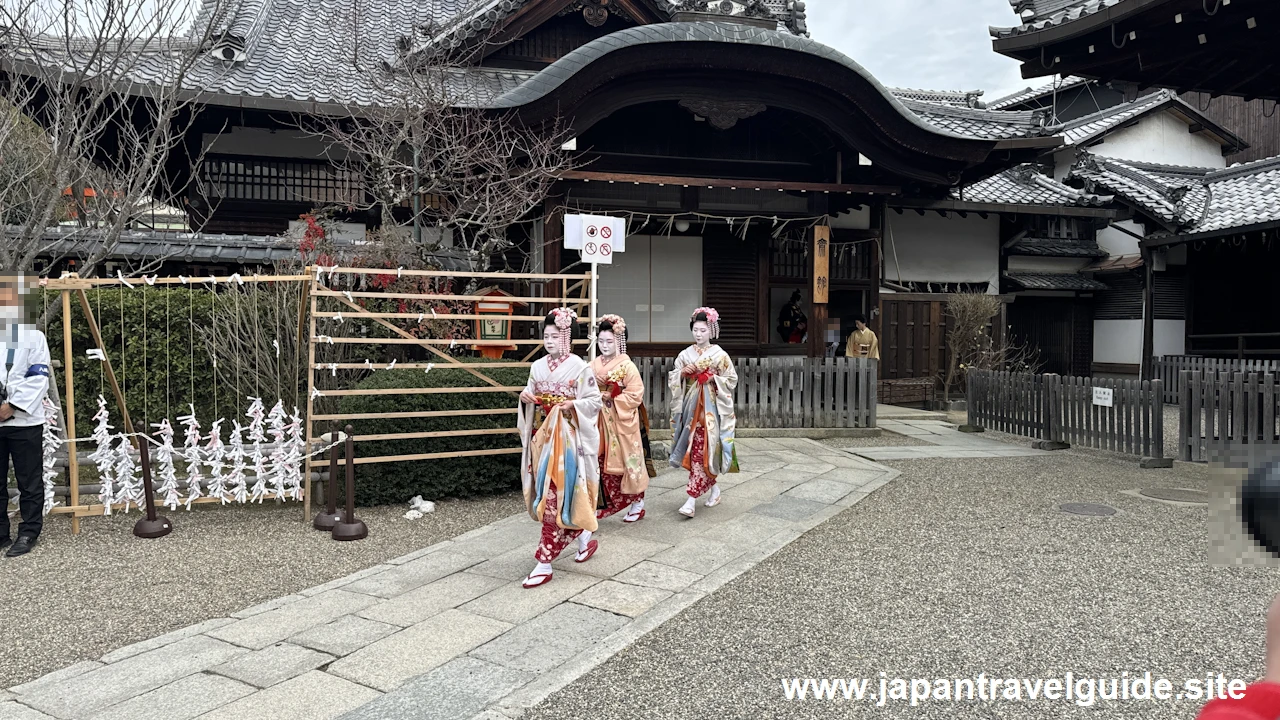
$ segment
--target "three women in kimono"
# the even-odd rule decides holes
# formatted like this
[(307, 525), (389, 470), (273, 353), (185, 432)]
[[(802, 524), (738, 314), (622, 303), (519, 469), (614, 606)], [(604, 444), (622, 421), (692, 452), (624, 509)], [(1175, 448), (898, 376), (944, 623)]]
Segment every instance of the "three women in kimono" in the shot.
[(719, 314), (714, 308), (700, 307), (691, 316), (690, 329), (695, 343), (678, 354), (674, 371), (669, 374), (669, 385), (673, 402), (671, 424), (673, 435), (670, 458), (671, 466), (688, 470), (687, 499), (678, 512), (691, 518), (695, 515), (696, 500), (709, 492), (705, 505), (712, 508), (721, 501), (721, 492), (715, 480), (722, 474), (739, 472), (735, 444), (735, 420), (733, 398), (738, 379), (732, 362), (724, 350), (710, 341), (719, 337)]

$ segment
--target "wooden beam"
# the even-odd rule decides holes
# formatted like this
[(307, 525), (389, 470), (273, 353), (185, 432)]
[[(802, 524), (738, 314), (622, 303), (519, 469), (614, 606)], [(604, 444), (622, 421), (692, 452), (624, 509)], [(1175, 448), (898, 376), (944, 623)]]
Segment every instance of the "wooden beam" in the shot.
[(567, 171), (561, 175), (561, 179), (649, 185), (712, 188), (721, 188), (768, 191), (788, 191), (883, 195), (901, 195), (901, 186), (850, 184), (786, 182), (781, 181), (749, 180), (651, 175), (586, 171)]
[(920, 200), (903, 198), (893, 200), (890, 207), (901, 212), (901, 208), (910, 208), (922, 212), (926, 210), (946, 210), (1011, 214), (1044, 215), (1072, 217), (1094, 217), (1108, 219), (1124, 219), (1125, 215), (1116, 209), (1069, 206), (1043, 206), (997, 203), (984, 203), (950, 200)]
[[(64, 426), (68, 448), (69, 484), (70, 491), (69, 504), (76, 506), (79, 502), (79, 465), (75, 440), (76, 432), (72, 329), (70, 291), (65, 290), (61, 292), (65, 379), (65, 395)], [(79, 516), (72, 516), (72, 533), (77, 536), (80, 532)]]
[[(122, 393), (119, 386), (106, 349), (101, 337), (101, 333), (84, 290), (79, 289), (75, 291), (78, 295), (82, 309), (88, 322), (96, 346), (102, 353), (103, 357), (102, 361), (106, 375), (109, 381), (123, 419), (124, 429), (131, 437), (134, 433), (134, 428)], [(137, 446), (137, 438), (130, 437), (131, 441)]]

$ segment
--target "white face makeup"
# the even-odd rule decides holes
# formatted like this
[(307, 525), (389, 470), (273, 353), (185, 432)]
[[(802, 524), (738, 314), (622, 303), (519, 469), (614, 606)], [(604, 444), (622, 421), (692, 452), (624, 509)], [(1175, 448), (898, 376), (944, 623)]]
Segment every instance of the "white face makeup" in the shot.
[(692, 330), (692, 334), (696, 345), (700, 347), (705, 347), (709, 344), (711, 333), (710, 328), (708, 323), (704, 321), (698, 321), (693, 324)]
[(544, 329), (544, 347), (549, 356), (554, 358), (559, 356), (561, 351), (560, 346), (561, 331), (557, 328), (553, 326), (549, 326)]
[(606, 330), (600, 332), (597, 339), (597, 346), (602, 356), (607, 357), (612, 357), (618, 354), (618, 345), (616, 336), (613, 331)]

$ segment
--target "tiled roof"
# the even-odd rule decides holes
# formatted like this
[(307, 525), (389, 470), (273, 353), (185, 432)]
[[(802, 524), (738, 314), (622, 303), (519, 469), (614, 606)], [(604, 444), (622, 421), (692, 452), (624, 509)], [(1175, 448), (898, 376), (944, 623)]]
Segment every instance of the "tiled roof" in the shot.
[(1102, 187), (1123, 197), (1149, 215), (1163, 221), (1172, 230), (1183, 236), (1193, 236), (1261, 225), (1280, 223), (1280, 156), (1222, 169), (1192, 168), (1136, 163), (1082, 153), (1069, 177), (1084, 181), (1087, 187)]
[(1070, 187), (1040, 173), (1032, 165), (1022, 165), (1005, 171), (960, 189), (952, 189), (951, 194), (954, 199), (973, 202), (1036, 205), (1101, 207), (1113, 201), (1111, 196), (1099, 195)]
[(1015, 11), (1024, 19), (1021, 24), (1011, 27), (991, 27), (990, 32), (993, 37), (1000, 38), (1014, 36), (1060, 26), (1090, 15), (1106, 10), (1120, 3), (1123, 0), (1009, 0)]
[(907, 97), (898, 97), (899, 101), (921, 119), (933, 126), (958, 135), (997, 140), (1015, 138), (1052, 136), (1057, 128), (1046, 124), (1046, 114), (1042, 112), (1018, 112), (996, 111), (956, 106), (918, 100)]
[(1137, 255), (1113, 255), (1098, 260), (1082, 269), (1082, 272), (1106, 273), (1115, 272), (1130, 271), (1142, 267), (1144, 263), (1141, 254)]
[(1004, 277), (1026, 290), (1059, 290), (1082, 291), (1098, 291), (1110, 289), (1107, 285), (1078, 274), (1044, 274), (1005, 272)]
[(1249, 145), (1232, 132), (1205, 116), (1197, 109), (1180, 98), (1175, 91), (1163, 89), (1138, 98), (1132, 102), (1119, 104), (1066, 122), (1062, 125), (1061, 133), (1067, 145), (1085, 144), (1146, 115), (1166, 109), (1172, 109), (1210, 130), (1231, 145), (1243, 149)]
[(1099, 258), (1105, 257), (1109, 254), (1100, 248), (1095, 241), (1078, 240), (1055, 238), (1023, 238), (1012, 245), (1009, 249), (1010, 254), (1054, 257)]
[(1280, 222), (1280, 158), (1271, 158), (1209, 173), (1202, 181), (1207, 190), (1207, 203), (1202, 220), (1194, 225), (1193, 232), (1197, 234), (1258, 225)]
[(993, 110), (1003, 110), (1050, 96), (1055, 92), (1059, 92), (1092, 82), (1091, 80), (1074, 76), (1068, 76), (1036, 88), (1029, 87), (1021, 91), (993, 100), (987, 104), (987, 108)]
[(985, 108), (980, 99), (985, 92), (981, 90), (967, 91), (944, 91), (904, 88), (887, 88), (898, 99), (907, 99), (958, 107)]

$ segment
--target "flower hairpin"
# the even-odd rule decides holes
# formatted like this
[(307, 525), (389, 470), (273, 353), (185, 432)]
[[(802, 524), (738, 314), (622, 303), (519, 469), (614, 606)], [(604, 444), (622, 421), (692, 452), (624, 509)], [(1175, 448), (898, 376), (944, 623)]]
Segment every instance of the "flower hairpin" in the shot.
[(692, 312), (691, 319), (696, 319), (699, 314), (705, 314), (711, 333), (711, 339), (719, 339), (720, 330), (719, 321), (720, 317), (718, 311), (711, 307), (699, 307)]

